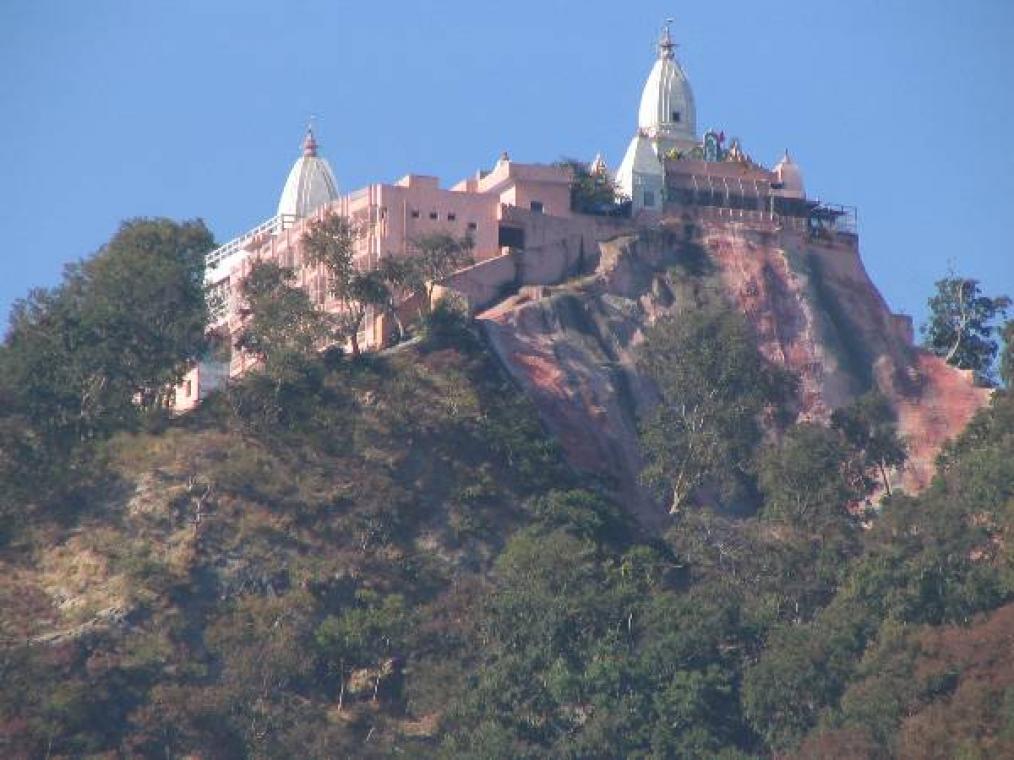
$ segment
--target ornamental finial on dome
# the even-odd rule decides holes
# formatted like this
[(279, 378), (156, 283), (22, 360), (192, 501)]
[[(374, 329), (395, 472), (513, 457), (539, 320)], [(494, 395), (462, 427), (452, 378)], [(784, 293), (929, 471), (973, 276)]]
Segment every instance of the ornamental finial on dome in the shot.
[(313, 132), (312, 125), (308, 125), (306, 134), (303, 143), (303, 155), (306, 157), (317, 157), (317, 144)]
[(673, 59), (675, 45), (672, 41), (670, 27), (673, 22), (673, 18), (668, 18), (664, 24), (661, 36), (658, 44), (659, 50), (659, 59)]

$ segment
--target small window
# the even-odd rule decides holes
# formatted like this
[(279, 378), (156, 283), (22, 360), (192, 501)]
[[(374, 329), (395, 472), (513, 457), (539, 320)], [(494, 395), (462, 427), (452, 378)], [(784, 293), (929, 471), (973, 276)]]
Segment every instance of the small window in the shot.
[(681, 121), (681, 113), (678, 111), (672, 111), (672, 121), (676, 123), (682, 122)]
[(420, 217), (420, 212), (417, 210), (412, 210), (411, 213), (411, 218), (416, 219)]
[(455, 221), (456, 219), (456, 214), (450, 211), (447, 215), (447, 220), (450, 221)]
[(534, 200), (530, 202), (530, 208), (532, 212), (541, 214), (544, 210), (543, 202)]
[(188, 399), (192, 394), (192, 380), (187, 380), (185, 384), (185, 395)]
[(467, 226), (469, 230), (473, 230), (471, 231), (477, 230), (477, 223), (473, 221), (474, 222), (469, 222)]
[(646, 207), (654, 207), (655, 203), (655, 196), (654, 192), (649, 190), (650, 191), (644, 191), (644, 200), (643, 205)]
[(507, 247), (521, 249), (525, 248), (525, 242), (524, 229), (519, 227), (515, 227), (504, 225), (499, 226), (498, 245), (501, 247)]
[(429, 213), (429, 219), (433, 220), (437, 220), (438, 218), (438, 213), (434, 211), (433, 211)]

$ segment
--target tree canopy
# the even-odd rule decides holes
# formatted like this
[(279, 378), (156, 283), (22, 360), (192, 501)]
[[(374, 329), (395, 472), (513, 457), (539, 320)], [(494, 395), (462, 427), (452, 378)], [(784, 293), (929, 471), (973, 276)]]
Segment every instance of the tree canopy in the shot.
[(332, 321), (327, 314), (315, 307), (304, 290), (296, 285), (293, 271), (270, 261), (258, 261), (239, 285), (243, 304), (239, 312), (245, 321), (235, 340), (236, 347), (248, 352), (262, 360), (269, 375), (284, 378), (300, 371), (317, 351), (321, 350), (332, 336)]
[(958, 368), (970, 370), (987, 383), (994, 379), (993, 364), (999, 348), (995, 337), (1000, 329), (993, 323), (1005, 315), (1012, 299), (1004, 295), (992, 297), (983, 294), (978, 280), (958, 276), (953, 273), (935, 283), (936, 291), (928, 302), (930, 313), (928, 322), (922, 326), (925, 347)]
[(739, 313), (723, 308), (696, 310), (658, 321), (646, 334), (639, 360), (640, 368), (656, 382), (661, 396), (659, 404), (643, 425), (642, 446), (646, 461), (643, 477), (647, 483), (665, 494), (671, 513), (686, 507), (700, 487), (711, 481), (729, 490), (751, 470), (754, 449), (761, 436), (760, 417), (766, 411), (775, 412), (787, 404), (794, 392), (795, 380), (762, 358), (745, 319)]
[(208, 318), (203, 289), (204, 254), (214, 246), (213, 237), (201, 221), (178, 223), (165, 219), (135, 219), (123, 223), (115, 236), (92, 257), (67, 267), (61, 284), (51, 289), (37, 289), (14, 305), (0, 361), (0, 379), (20, 413), (53, 445), (63, 446), (133, 424), (139, 413), (165, 406), (170, 391), (205, 347), (205, 330)]
[(557, 165), (569, 169), (572, 173), (571, 196), (571, 209), (579, 213), (608, 214), (615, 212), (617, 203), (620, 199), (619, 193), (614, 181), (606, 172), (592, 172), (586, 163), (578, 159), (567, 157), (558, 160)]
[(408, 271), (407, 283), (418, 299), (422, 300), (422, 308), (427, 311), (432, 307), (433, 292), (436, 285), (449, 275), (473, 262), (474, 241), (470, 236), (456, 237), (447, 233), (439, 232), (422, 236), (412, 241), (414, 253), (407, 261)]

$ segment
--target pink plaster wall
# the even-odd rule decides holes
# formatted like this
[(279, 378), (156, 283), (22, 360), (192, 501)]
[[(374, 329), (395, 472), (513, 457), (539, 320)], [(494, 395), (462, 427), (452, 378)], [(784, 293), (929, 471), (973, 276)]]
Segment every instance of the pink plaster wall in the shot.
[[(532, 165), (501, 160), (491, 172), (465, 179), (450, 189), (441, 188), (437, 177), (409, 174), (392, 184), (375, 183), (343, 197), (276, 234), (262, 234), (245, 244), (250, 255), (240, 261), (229, 275), (230, 309), (223, 326), (233, 335), (243, 326), (237, 287), (257, 260), (267, 259), (294, 270), (297, 285), (305, 289), (312, 300), (328, 311), (339, 311), (342, 305), (328, 294), (324, 267), (306, 265), (300, 242), (310, 222), (332, 212), (361, 222), (365, 233), (356, 246), (357, 259), (367, 266), (375, 264), (382, 255), (412, 256), (412, 241), (427, 234), (444, 233), (457, 237), (470, 236), (474, 242), (473, 256), (480, 262), (500, 256), (499, 227), (501, 218), (514, 210), (515, 203), (523, 205), (527, 214), (547, 221), (532, 224), (533, 242), (550, 239), (553, 216), (570, 217), (570, 170), (554, 166)], [(187, 380), (193, 390), (201, 387), (198, 367), (177, 389), (177, 410), (192, 408), (202, 398), (199, 390), (186, 395)], [(381, 320), (369, 318), (360, 339), (364, 349), (382, 345), (385, 328)], [(234, 350), (229, 374), (236, 377), (257, 364), (256, 360)], [(542, 202), (544, 214), (532, 214), (527, 210), (533, 200)], [(505, 266), (502, 262), (489, 271), (500, 271)], [(513, 279), (501, 273), (494, 280)]]
[(577, 215), (562, 218), (536, 213), (518, 207), (503, 209), (503, 222), (524, 229), (525, 247), (476, 264), (449, 277), (434, 293), (436, 299), (452, 292), (464, 297), (472, 311), (484, 309), (515, 289), (527, 285), (552, 285), (596, 267), (599, 259), (599, 242), (630, 232), (632, 228), (630, 220)]

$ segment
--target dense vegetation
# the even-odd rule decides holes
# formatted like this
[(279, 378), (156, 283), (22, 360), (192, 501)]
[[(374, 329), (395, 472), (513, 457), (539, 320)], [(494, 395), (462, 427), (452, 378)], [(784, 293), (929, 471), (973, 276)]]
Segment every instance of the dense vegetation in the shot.
[(984, 294), (978, 280), (961, 277), (952, 272), (935, 283), (936, 291), (929, 300), (930, 318), (922, 328), (925, 347), (954, 366), (973, 371), (980, 382), (990, 385), (996, 382), (995, 360), (1000, 346), (994, 337), (1005, 330), (1000, 325), (1012, 303), (1010, 297), (1002, 295), (992, 297)]
[[(595, 478), (570, 471), (525, 398), (509, 383), (468, 321), (447, 307), (427, 315), (414, 343), (358, 360), (313, 350), (325, 328), (281, 268), (262, 268), (245, 289), (251, 320), (240, 339), (265, 365), (183, 418), (169, 419), (153, 399), (204, 346), (188, 321), (204, 307), (188, 298), (199, 277), (189, 262), (211, 242), (201, 226), (137, 221), (53, 291), (39, 292), (17, 308), (0, 359), (0, 676), (0, 753), (3, 757), (412, 758), (987, 758), (1014, 754), (1014, 580), (1010, 536), (1014, 521), (1014, 394), (1003, 390), (941, 457), (938, 479), (918, 498), (893, 492), (874, 510), (865, 502), (905, 454), (883, 399), (873, 394), (836, 413), (831, 425), (792, 424), (793, 380), (761, 359), (744, 320), (713, 301), (655, 325), (642, 350), (642, 368), (660, 387), (661, 405), (643, 424), (648, 481), (677, 510), (665, 535), (645, 534)], [(173, 291), (196, 310), (135, 335), (126, 293), (110, 287), (162, 252), (179, 267), (160, 264), (160, 289), (137, 295), (159, 309)]]

